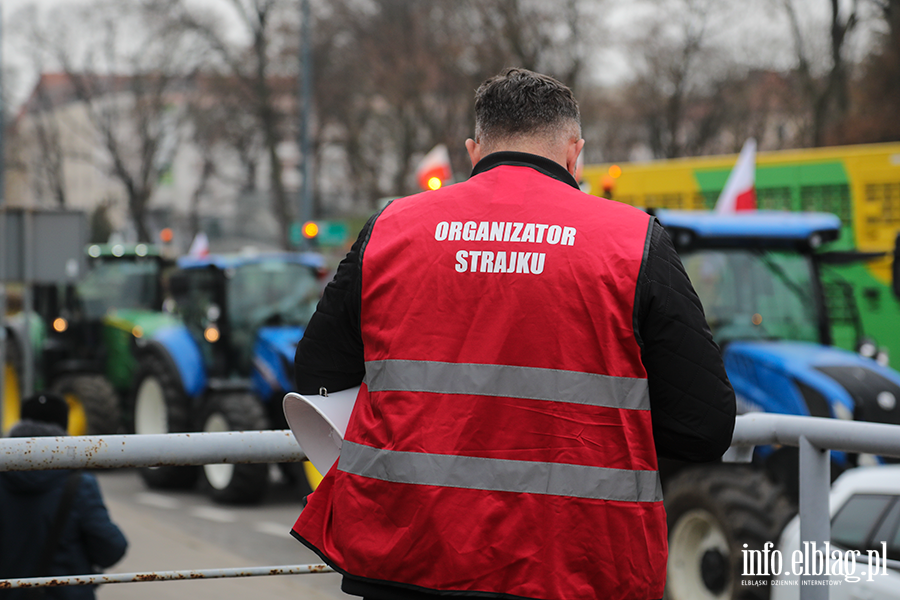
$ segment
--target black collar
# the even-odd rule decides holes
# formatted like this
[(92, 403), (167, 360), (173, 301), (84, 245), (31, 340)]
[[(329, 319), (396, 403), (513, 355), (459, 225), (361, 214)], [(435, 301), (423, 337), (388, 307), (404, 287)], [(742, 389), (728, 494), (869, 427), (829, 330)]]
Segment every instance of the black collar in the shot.
[(479, 174), (501, 165), (523, 166), (532, 168), (544, 174), (567, 184), (579, 190), (580, 188), (576, 180), (563, 166), (545, 157), (528, 153), (509, 151), (501, 151), (492, 153), (481, 159), (474, 167), (471, 176)]

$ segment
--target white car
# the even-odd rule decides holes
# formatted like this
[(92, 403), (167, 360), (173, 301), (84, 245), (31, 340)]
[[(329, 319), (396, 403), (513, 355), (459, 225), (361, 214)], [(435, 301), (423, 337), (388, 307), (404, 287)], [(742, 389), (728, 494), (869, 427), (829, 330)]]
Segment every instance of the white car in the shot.
[[(799, 518), (795, 517), (784, 529), (778, 547), (771, 552), (770, 565), (773, 573), (781, 573), (771, 579), (771, 600), (794, 600), (799, 598), (801, 583), (799, 573), (816, 569), (830, 576), (829, 587), (830, 600), (895, 600), (900, 598), (900, 465), (861, 467), (844, 472), (833, 484), (830, 499), (831, 529), (831, 543), (825, 548), (800, 547)], [(757, 564), (748, 565), (744, 565), (759, 568)], [(823, 563), (825, 555), (829, 559)]]

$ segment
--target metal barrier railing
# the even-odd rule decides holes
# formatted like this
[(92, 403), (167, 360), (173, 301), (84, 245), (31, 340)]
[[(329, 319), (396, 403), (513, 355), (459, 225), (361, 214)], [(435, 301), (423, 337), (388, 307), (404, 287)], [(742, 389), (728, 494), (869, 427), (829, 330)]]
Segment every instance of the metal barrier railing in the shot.
[[(0, 439), (0, 471), (15, 471), (61, 469), (104, 469), (167, 466), (181, 466), (226, 463), (232, 464), (300, 462), (306, 457), (290, 430), (165, 434), (86, 436)], [(122, 573), (0, 580), (0, 589), (162, 581), (210, 579), (295, 574), (329, 573), (334, 571), (326, 564), (309, 564), (236, 568)]]
[(298, 462), (306, 457), (289, 430), (264, 431), (126, 435), (84, 436), (28, 438), (5, 438), (0, 441), (0, 471), (59, 469), (99, 469), (159, 466), (181, 466), (226, 463), (232, 464)]
[[(91, 469), (195, 465), (225, 463), (233, 464), (302, 461), (305, 456), (289, 430), (269, 431), (31, 438), (7, 438), (0, 440), (0, 471), (86, 468)], [(830, 539), (829, 493), (830, 489), (830, 450), (900, 457), (900, 426), (812, 417), (751, 413), (737, 418), (731, 447), (724, 460), (735, 462), (749, 462), (754, 446), (774, 444), (800, 447), (800, 542), (815, 542), (821, 546)], [(120, 574), (0, 580), (0, 589), (27, 587), (230, 577), (285, 574), (333, 572), (327, 565), (289, 565), (284, 566)], [(802, 600), (828, 599), (828, 587), (803, 585), (800, 590)], [(825, 577), (810, 575), (805, 577), (821, 580)]]
[(65, 586), (119, 583), (130, 583), (156, 581), (169, 581), (247, 577), (258, 576), (325, 573), (334, 572), (325, 564), (312, 564), (310, 565), (272, 566), (194, 570), (159, 571), (150, 573), (121, 573), (20, 579), (0, 580), (0, 589)]
[[(831, 539), (831, 526), (829, 509), (831, 450), (900, 457), (900, 426), (816, 417), (805, 417), (759, 413), (751, 413), (737, 418), (728, 458), (749, 462), (754, 446), (774, 444), (799, 447), (799, 498), (800, 536), (801, 544), (815, 542), (820, 549)], [(800, 585), (800, 600), (828, 600), (829, 592), (825, 575), (802, 575), (801, 581), (816, 582), (822, 585)]]

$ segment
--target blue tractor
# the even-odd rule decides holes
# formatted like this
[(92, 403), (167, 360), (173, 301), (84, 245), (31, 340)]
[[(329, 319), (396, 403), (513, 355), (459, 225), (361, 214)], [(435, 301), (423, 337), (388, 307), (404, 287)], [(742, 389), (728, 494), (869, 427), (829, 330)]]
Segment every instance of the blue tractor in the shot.
[[(659, 210), (656, 215), (671, 237), (704, 307), (713, 336), (722, 349), (725, 367), (736, 393), (739, 413), (762, 412), (900, 424), (900, 375), (876, 360), (874, 351), (865, 356), (833, 347), (829, 316), (834, 307), (823, 290), (822, 271), (833, 256), (824, 249), (839, 236), (841, 221), (833, 214), (756, 211), (729, 215), (702, 212)], [(742, 550), (761, 549), (766, 541), (776, 542), (782, 526), (796, 509), (798, 469), (797, 449), (766, 447), (756, 449), (752, 465), (714, 465), (692, 466), (663, 463), (661, 468), (669, 525), (670, 559), (666, 595), (670, 600), (703, 600), (733, 598), (768, 598), (769, 585), (742, 585)], [(832, 476), (856, 465), (881, 462), (881, 458), (832, 452)]]
[[(286, 429), (280, 401), (292, 387), (294, 351), (321, 295), (325, 270), (324, 257), (313, 253), (255, 253), (212, 255), (200, 258), (182, 257), (167, 277), (168, 297), (163, 306), (170, 315), (169, 322), (136, 339), (137, 370), (133, 396), (133, 431), (138, 434), (181, 432)], [(159, 467), (140, 470), (145, 483), (152, 488), (188, 488), (201, 479), (215, 501), (226, 503), (254, 503), (262, 499), (269, 481), (269, 464), (235, 465), (221, 464), (198, 467)], [(289, 477), (305, 483), (301, 469), (293, 470), (294, 465), (281, 465)]]

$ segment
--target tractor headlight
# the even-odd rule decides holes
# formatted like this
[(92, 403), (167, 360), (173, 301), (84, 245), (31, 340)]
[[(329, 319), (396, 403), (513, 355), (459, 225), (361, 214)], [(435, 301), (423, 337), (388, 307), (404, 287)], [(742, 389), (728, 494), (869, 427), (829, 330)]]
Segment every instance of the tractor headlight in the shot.
[(832, 404), (832, 409), (836, 418), (842, 420), (846, 420), (850, 421), (854, 420), (853, 412), (844, 404), (841, 402), (836, 402)]
[(204, 338), (207, 342), (212, 343), (217, 342), (220, 338), (220, 332), (218, 328), (215, 324), (210, 324), (204, 331)]
[(866, 358), (873, 359), (876, 357), (878, 350), (876, 344), (870, 339), (866, 338), (859, 341), (857, 345), (857, 353)]
[(857, 458), (857, 466), (878, 466), (882, 464), (882, 463), (877, 456), (870, 454), (859, 454)]

